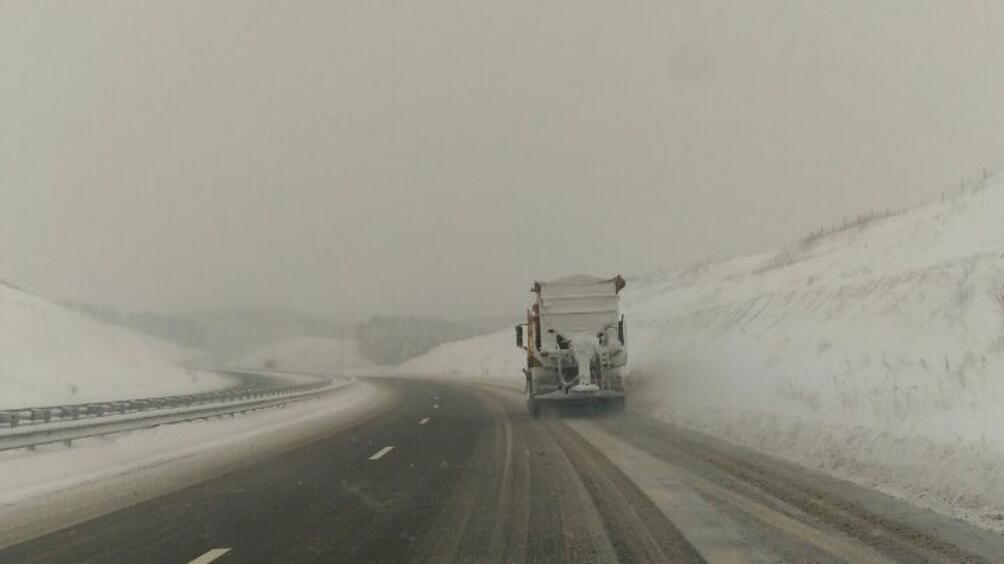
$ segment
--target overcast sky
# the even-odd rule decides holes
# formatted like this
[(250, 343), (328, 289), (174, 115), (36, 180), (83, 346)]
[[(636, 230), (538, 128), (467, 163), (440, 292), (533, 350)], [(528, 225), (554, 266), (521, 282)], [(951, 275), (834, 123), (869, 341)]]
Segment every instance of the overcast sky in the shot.
[(166, 311), (231, 305), (274, 306), (356, 318), (391, 312), (448, 316), (521, 311), (530, 280), (580, 272), (606, 275), (642, 273), (710, 255), (736, 255), (774, 248), (849, 214), (920, 202), (1004, 162), (1004, 5), (994, 1), (659, 1), (649, 2), (399, 1), (305, 2), (49, 2), (0, 0), (0, 277), (44, 296)]

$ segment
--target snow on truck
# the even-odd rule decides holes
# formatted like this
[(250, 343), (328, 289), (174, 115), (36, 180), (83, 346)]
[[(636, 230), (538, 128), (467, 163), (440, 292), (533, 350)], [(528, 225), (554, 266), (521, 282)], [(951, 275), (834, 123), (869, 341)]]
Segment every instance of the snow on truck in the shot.
[(548, 282), (534, 282), (532, 289), (534, 301), (527, 313), (527, 322), (516, 326), (516, 346), (526, 351), (526, 366), (523, 370), (526, 380), (527, 409), (536, 417), (543, 402), (606, 404), (621, 410), (625, 402), (622, 374), (627, 358), (623, 315), (619, 311), (619, 293), (626, 285), (621, 275), (611, 278), (576, 275)]

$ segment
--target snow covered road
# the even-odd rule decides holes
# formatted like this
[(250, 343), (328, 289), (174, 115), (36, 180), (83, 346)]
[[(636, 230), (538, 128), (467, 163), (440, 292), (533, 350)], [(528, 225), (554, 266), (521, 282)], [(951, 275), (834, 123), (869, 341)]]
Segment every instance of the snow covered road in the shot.
[(383, 398), (382, 408), (339, 418), (283, 445), (273, 441), (251, 462), (229, 465), (227, 474), (189, 475), (188, 483), (202, 483), (132, 505), (124, 491), (118, 505), (125, 508), (0, 551), (0, 562), (189, 562), (210, 553), (220, 562), (397, 562), (994, 562), (1004, 553), (1004, 538), (863, 488), (688, 431), (635, 412), (603, 417), (566, 413), (534, 420), (526, 415), (519, 393), (495, 387), (404, 379), (374, 380), (370, 389)]
[(387, 392), (366, 383), (357, 383), (320, 398), (232, 418), (190, 422), (75, 442), (73, 446), (53, 445), (31, 451), (0, 452), (0, 547), (51, 532), (148, 499), (190, 486), (316, 438), (366, 418), (389, 401)]

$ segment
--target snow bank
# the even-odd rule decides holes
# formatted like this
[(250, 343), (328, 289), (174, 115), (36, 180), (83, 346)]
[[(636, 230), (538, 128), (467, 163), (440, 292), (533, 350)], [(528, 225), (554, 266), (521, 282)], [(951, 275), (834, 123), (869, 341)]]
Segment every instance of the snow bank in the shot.
[[(1004, 234), (1004, 184), (993, 179), (979, 189), (897, 215), (864, 221), (826, 235), (817, 235), (783, 251), (707, 264), (629, 281), (622, 305), (627, 316), (631, 380), (641, 399), (662, 398), (654, 407), (656, 416), (902, 496), (929, 507), (999, 529), (1004, 525)], [(519, 360), (507, 330), (494, 335), (444, 346), (405, 366), (492, 375), (518, 374)]]
[(307, 337), (297, 337), (258, 350), (231, 363), (234, 367), (269, 368), (282, 371), (321, 374), (345, 374), (349, 372), (356, 373), (359, 369), (369, 367), (373, 364), (362, 356), (357, 342), (349, 339), (342, 339)]
[(122, 328), (99, 323), (83, 315), (38, 298), (0, 282), (0, 408), (99, 401), (205, 391), (231, 385), (231, 380), (221, 375), (180, 368), (163, 355), (170, 350), (172, 355), (181, 353), (170, 345)]
[(937, 509), (998, 528), (1004, 505), (1004, 340), (1004, 284), (1004, 184), (993, 182), (981, 189), (896, 216), (866, 222), (827, 236), (811, 238), (779, 253), (739, 259), (671, 273), (649, 283), (636, 284), (625, 303), (635, 338), (632, 347), (634, 373), (659, 389), (665, 400), (658, 413), (661, 417), (903, 496)]
[(443, 344), (421, 356), (406, 362), (397, 367), (397, 372), (402, 375), (433, 376), (461, 378), (473, 378), (523, 390), (524, 380), (521, 371), (525, 363), (525, 353), (515, 347), (515, 329), (508, 328), (498, 332), (465, 340)]

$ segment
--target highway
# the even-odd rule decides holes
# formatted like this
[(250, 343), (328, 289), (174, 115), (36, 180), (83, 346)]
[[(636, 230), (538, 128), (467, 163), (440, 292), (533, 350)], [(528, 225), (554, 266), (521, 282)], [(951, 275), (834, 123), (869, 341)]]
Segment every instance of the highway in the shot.
[(375, 379), (376, 385), (389, 388), (393, 399), (353, 425), (345, 426), (205, 481), (0, 550), (0, 563), (115, 563), (482, 562), (713, 562), (1004, 562), (1003, 537), (911, 506), (884, 495), (656, 421), (631, 407), (623, 415), (581, 412), (547, 414), (536, 421), (528, 416), (519, 393), (500, 388), (411, 379)]

